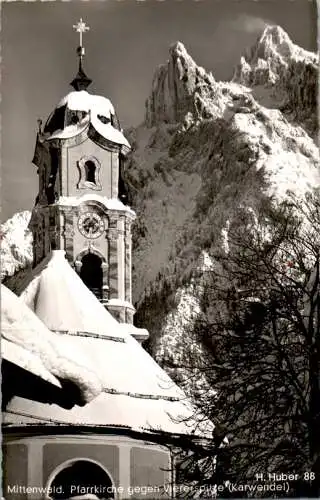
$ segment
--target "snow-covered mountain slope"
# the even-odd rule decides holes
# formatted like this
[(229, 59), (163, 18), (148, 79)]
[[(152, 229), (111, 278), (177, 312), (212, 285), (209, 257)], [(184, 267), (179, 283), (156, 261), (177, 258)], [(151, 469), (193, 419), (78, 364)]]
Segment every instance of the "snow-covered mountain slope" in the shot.
[(23, 211), (15, 214), (14, 216), (1, 225), (0, 233), (1, 235), (1, 281), (5, 280), (16, 275), (20, 271), (22, 271), (31, 266), (33, 258), (32, 253), (32, 234), (28, 227), (31, 215), (31, 212), (27, 211)]
[[(151, 334), (149, 346), (159, 361), (171, 359), (174, 350), (181, 346), (181, 321), (187, 317), (182, 306), (190, 295), (191, 274), (198, 268), (204, 251), (210, 255), (211, 250), (225, 244), (225, 228), (236, 216), (240, 206), (258, 212), (265, 203), (280, 203), (288, 197), (290, 190), (298, 200), (303, 200), (306, 192), (319, 185), (320, 177), (319, 152), (314, 140), (316, 109), (315, 105), (317, 56), (297, 47), (280, 27), (267, 27), (253, 48), (242, 59), (231, 82), (217, 82), (212, 75), (197, 65), (180, 42), (170, 48), (168, 62), (156, 71), (146, 106), (145, 123), (128, 131), (133, 153), (126, 173), (131, 195), (131, 203), (138, 215), (134, 237), (133, 268), (134, 282), (133, 294), (138, 309), (136, 317), (138, 323), (147, 327)], [(196, 310), (202, 298), (199, 290), (196, 285), (196, 306), (190, 298), (190, 310)], [(180, 339), (174, 348), (173, 338)]]

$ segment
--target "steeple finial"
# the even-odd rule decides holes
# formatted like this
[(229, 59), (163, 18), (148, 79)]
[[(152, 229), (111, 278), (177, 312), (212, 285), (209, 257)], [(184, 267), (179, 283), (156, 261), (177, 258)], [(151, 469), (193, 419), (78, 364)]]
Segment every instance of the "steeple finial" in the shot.
[(81, 17), (79, 22), (75, 25), (73, 25), (73, 29), (75, 29), (78, 33), (79, 31), (80, 41), (80, 47), (82, 47), (82, 36), (85, 32), (90, 30), (90, 27), (88, 26), (86, 26), (85, 21), (84, 23)]
[(83, 58), (85, 54), (85, 50), (83, 46), (83, 34), (91, 28), (84, 23), (81, 17), (76, 25), (73, 25), (73, 29), (75, 29), (79, 34), (79, 38), (80, 44), (77, 50), (77, 54), (79, 58), (79, 67), (78, 72), (75, 78), (71, 83), (71, 85), (76, 91), (85, 90), (91, 84), (92, 80), (88, 78), (83, 69), (82, 64)]

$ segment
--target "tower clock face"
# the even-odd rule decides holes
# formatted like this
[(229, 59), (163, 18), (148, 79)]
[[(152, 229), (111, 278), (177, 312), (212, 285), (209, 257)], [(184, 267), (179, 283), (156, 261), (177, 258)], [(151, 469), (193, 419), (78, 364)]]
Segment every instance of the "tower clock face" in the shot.
[(87, 212), (79, 216), (78, 223), (78, 227), (81, 234), (87, 238), (98, 238), (103, 232), (105, 228), (104, 222), (102, 218), (97, 214), (93, 212)]

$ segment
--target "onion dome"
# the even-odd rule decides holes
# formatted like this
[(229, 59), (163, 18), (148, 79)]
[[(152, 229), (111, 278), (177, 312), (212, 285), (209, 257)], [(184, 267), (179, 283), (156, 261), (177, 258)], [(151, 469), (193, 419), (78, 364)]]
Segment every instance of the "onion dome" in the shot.
[(77, 50), (77, 54), (79, 58), (79, 67), (77, 75), (70, 84), (75, 90), (71, 92), (61, 100), (49, 117), (39, 138), (40, 142), (54, 140), (67, 140), (85, 134), (102, 148), (113, 150), (118, 150), (124, 155), (128, 153), (131, 148), (129, 143), (123, 134), (113, 106), (109, 99), (98, 95), (89, 94), (86, 90), (92, 81), (85, 73), (83, 69), (83, 59), (85, 54), (85, 50), (82, 44), (82, 35), (90, 29), (81, 19), (74, 27), (80, 36), (80, 44)]
[(43, 134), (43, 139), (50, 140), (58, 139), (63, 140), (72, 138), (86, 132), (89, 137), (100, 146), (107, 149), (111, 149), (118, 148), (123, 154), (127, 154), (131, 148), (129, 143), (120, 129), (120, 125), (113, 106), (109, 99), (102, 96), (90, 94), (84, 90), (72, 91), (60, 101), (53, 112), (49, 117), (44, 127)]

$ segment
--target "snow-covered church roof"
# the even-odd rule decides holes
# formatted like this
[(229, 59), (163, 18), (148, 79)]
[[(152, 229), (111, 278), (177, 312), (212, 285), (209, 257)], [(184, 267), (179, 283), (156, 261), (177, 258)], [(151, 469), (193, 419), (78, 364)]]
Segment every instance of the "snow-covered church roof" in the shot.
[(53, 112), (48, 119), (44, 128), (44, 132), (46, 140), (61, 139), (68, 139), (76, 136), (82, 133), (85, 129), (93, 128), (94, 135), (120, 147), (124, 153), (130, 151), (130, 145), (120, 129), (119, 123), (113, 106), (109, 99), (102, 96), (90, 94), (85, 90), (80, 90), (71, 92), (60, 101)]
[(90, 364), (89, 359), (84, 351), (80, 349), (76, 356), (74, 355), (72, 343), (70, 338), (60, 336), (48, 329), (45, 325), (27, 306), (24, 301), (3, 285), (1, 285), (1, 354), (2, 358), (56, 386), (61, 387), (60, 380), (70, 380), (80, 388), (84, 401), (89, 401), (101, 392), (101, 383), (93, 368)]
[(103, 307), (90, 290), (86, 287), (81, 279), (68, 263), (65, 257), (65, 252), (61, 250), (53, 250), (49, 258), (42, 262), (31, 272), (26, 280), (22, 285), (24, 289), (20, 296), (50, 330), (72, 334), (89, 334), (109, 338), (123, 339), (123, 335), (119, 329), (119, 324), (107, 310)]
[[(162, 432), (185, 435), (192, 433), (193, 427), (192, 416), (195, 410), (187, 400), (185, 395), (153, 359), (130, 334), (130, 325), (126, 328), (115, 320), (86, 287), (64, 257), (64, 251), (54, 251), (46, 265), (35, 269), (20, 298), (27, 303), (50, 330), (60, 339), (67, 339), (72, 345), (70, 352), (77, 360), (78, 352), (85, 352), (88, 359), (88, 369), (94, 368), (97, 377), (101, 382), (101, 393), (84, 407), (75, 406), (69, 411), (55, 404), (49, 405), (17, 397), (9, 403), (4, 419), (5, 423), (15, 424), (40, 423), (93, 426), (122, 427), (136, 431)], [(197, 434), (202, 434), (198, 428)]]

